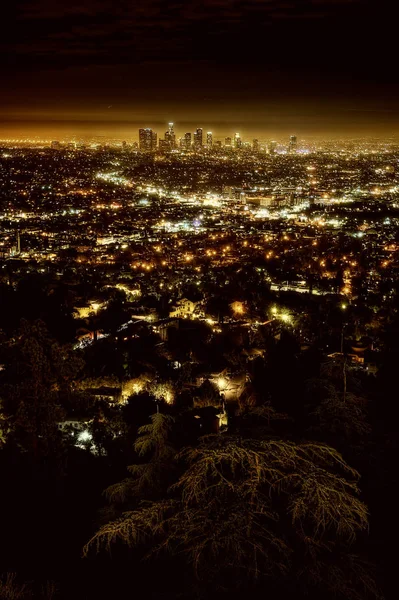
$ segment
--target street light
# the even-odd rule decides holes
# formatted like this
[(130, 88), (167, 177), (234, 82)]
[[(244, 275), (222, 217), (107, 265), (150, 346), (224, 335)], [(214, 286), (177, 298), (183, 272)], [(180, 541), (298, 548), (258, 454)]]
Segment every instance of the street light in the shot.
[(281, 313), (280, 317), (282, 321), (286, 323), (290, 322), (291, 318), (289, 314), (284, 312), (285, 313)]
[(225, 390), (227, 386), (227, 382), (225, 378), (221, 376), (221, 377), (218, 378), (217, 383), (218, 386), (220, 391), (221, 391)]

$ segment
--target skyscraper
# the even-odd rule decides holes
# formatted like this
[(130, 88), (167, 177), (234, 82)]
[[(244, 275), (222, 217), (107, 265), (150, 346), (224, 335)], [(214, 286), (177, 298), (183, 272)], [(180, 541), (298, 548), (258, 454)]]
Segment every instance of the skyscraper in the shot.
[(160, 139), (159, 141), (158, 148), (161, 153), (165, 153), (169, 151), (171, 149), (169, 141), (168, 141), (164, 139)]
[(174, 123), (169, 123), (168, 125), (169, 137), (171, 142), (174, 147), (175, 145), (175, 136), (174, 127)]
[(254, 139), (253, 141), (252, 148), (253, 152), (257, 153), (257, 151), (258, 153), (260, 148), (259, 145), (259, 141), (258, 139)]
[(151, 149), (152, 151), (156, 151), (157, 147), (157, 133), (153, 131), (151, 131)]
[(157, 135), (152, 129), (148, 128), (140, 128), (139, 131), (139, 146), (140, 150), (148, 152), (155, 151), (157, 147)]
[(235, 133), (234, 140), (234, 147), (237, 149), (242, 147), (242, 141), (239, 133)]
[(291, 136), (290, 137), (289, 148), (289, 152), (291, 153), (295, 153), (297, 149), (297, 137), (293, 135)]
[(230, 137), (226, 137), (225, 140), (225, 146), (230, 147), (232, 146), (232, 138)]
[(170, 149), (172, 149), (176, 148), (176, 138), (174, 130), (174, 123), (170, 122), (168, 125), (168, 130), (165, 134), (165, 140), (169, 145)]
[(269, 154), (275, 154), (276, 152), (277, 142), (272, 140), (269, 144)]
[(213, 144), (213, 136), (212, 132), (207, 132), (206, 143), (208, 149), (212, 148)]
[(195, 133), (194, 134), (194, 148), (197, 150), (201, 149), (203, 145), (203, 132), (202, 128), (197, 128)]
[(191, 137), (191, 133), (189, 132), (188, 132), (184, 134), (185, 146), (186, 149), (190, 149), (191, 147), (192, 141)]

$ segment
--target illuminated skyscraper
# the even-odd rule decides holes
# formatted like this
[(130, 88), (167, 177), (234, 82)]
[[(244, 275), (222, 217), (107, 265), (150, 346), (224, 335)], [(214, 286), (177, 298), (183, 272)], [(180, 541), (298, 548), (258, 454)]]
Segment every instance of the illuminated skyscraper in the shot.
[(289, 148), (289, 152), (291, 153), (295, 153), (297, 149), (297, 137), (295, 136), (290, 136)]
[(159, 150), (161, 153), (165, 153), (169, 151), (171, 149), (169, 141), (162, 139), (160, 139), (159, 142), (158, 146)]
[(157, 135), (152, 129), (148, 128), (139, 129), (139, 146), (140, 150), (150, 152), (156, 150), (157, 146)]
[(276, 152), (277, 142), (272, 140), (269, 144), (269, 154), (275, 154)]
[(212, 148), (213, 144), (213, 136), (212, 132), (207, 132), (206, 143), (208, 149)]
[(169, 145), (170, 149), (172, 149), (176, 148), (176, 138), (174, 130), (174, 123), (169, 123), (168, 126), (168, 130), (165, 134), (165, 140)]
[(192, 141), (191, 137), (191, 133), (189, 132), (188, 132), (184, 134), (185, 146), (186, 149), (190, 149), (191, 147)]
[(230, 137), (226, 137), (225, 140), (225, 146), (230, 147), (232, 146), (232, 138)]
[(259, 141), (258, 139), (254, 139), (252, 145), (252, 149), (255, 153), (259, 152), (260, 147), (259, 145)]
[(197, 128), (195, 133), (194, 134), (194, 148), (197, 150), (201, 149), (203, 145), (203, 132), (202, 128)]
[(242, 147), (242, 141), (239, 133), (235, 133), (234, 140), (234, 147), (237, 149)]
[(156, 151), (157, 147), (157, 133), (153, 131), (151, 133), (151, 149), (152, 151)]

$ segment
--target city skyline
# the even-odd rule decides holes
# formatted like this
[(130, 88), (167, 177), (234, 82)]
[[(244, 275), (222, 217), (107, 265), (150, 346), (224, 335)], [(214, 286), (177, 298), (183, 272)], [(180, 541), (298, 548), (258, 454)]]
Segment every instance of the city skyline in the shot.
[[(151, 129), (158, 135), (158, 140), (162, 140), (168, 125), (167, 119), (161, 121), (121, 122), (110, 122), (94, 121), (90, 122), (72, 121), (53, 121), (49, 120), (45, 122), (25, 121), (21, 122), (0, 122), (0, 140), (4, 142), (34, 143), (44, 143), (55, 140), (63, 142), (73, 141), (118, 143), (124, 141), (130, 143), (139, 142), (139, 129)], [(399, 138), (399, 132), (388, 127), (382, 130), (366, 127), (361, 130), (348, 128), (316, 133), (288, 123), (282, 128), (264, 129), (254, 123), (252, 126), (242, 126), (242, 123), (227, 122), (219, 123), (202, 122), (199, 120), (190, 122), (174, 122), (176, 143), (188, 133), (192, 136), (191, 145), (197, 128), (203, 129), (203, 138), (205, 147), (207, 135), (211, 133), (213, 142), (221, 142), (224, 147), (227, 138), (231, 138), (234, 146), (234, 135), (239, 132), (242, 140), (247, 142), (257, 140), (261, 145), (275, 139), (279, 143), (289, 143), (290, 137), (296, 137), (298, 141), (306, 143), (320, 143), (334, 141), (377, 139), (396, 142)]]
[[(96, 137), (104, 136), (117, 139), (137, 136), (137, 130), (141, 127), (154, 129), (161, 133), (169, 121), (168, 115), (175, 116), (176, 135), (181, 135), (188, 131), (194, 132), (197, 127), (203, 126), (205, 134), (210, 130), (216, 138), (223, 139), (238, 130), (246, 137), (258, 137), (264, 139), (284, 138), (295, 133), (298, 137), (320, 139), (337, 139), (371, 137), (391, 138), (399, 136), (399, 127), (392, 126), (391, 120), (397, 111), (366, 109), (362, 110), (349, 106), (334, 115), (328, 115), (319, 108), (319, 112), (304, 108), (302, 114), (294, 116), (282, 108), (274, 107), (272, 111), (266, 111), (257, 118), (250, 110), (245, 117), (238, 119), (235, 114), (228, 115), (222, 120), (213, 112), (208, 119), (206, 115), (189, 119), (175, 110), (165, 111), (165, 118), (157, 113), (154, 118), (150, 113), (136, 114), (129, 115), (135, 119), (120, 119), (125, 113), (116, 113), (113, 120), (108, 120), (94, 113), (87, 120), (83, 114), (80, 119), (58, 118), (49, 118), (45, 119), (41, 116), (27, 118), (26, 114), (21, 115), (22, 118), (5, 118), (0, 113), (0, 139), (42, 137)], [(352, 123), (346, 123), (349, 115)]]

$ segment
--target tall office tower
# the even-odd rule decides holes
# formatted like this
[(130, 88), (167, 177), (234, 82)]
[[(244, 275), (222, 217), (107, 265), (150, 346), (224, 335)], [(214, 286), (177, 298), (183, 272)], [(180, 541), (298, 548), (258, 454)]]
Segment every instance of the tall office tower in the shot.
[(269, 144), (269, 154), (275, 154), (276, 152), (277, 142), (272, 140)]
[(159, 140), (159, 144), (160, 148), (162, 145), (162, 150), (164, 151), (168, 151), (172, 149), (172, 147), (169, 135), (169, 131), (166, 131), (164, 135), (164, 139), (163, 140), (161, 139)]
[(197, 150), (201, 149), (203, 145), (203, 132), (202, 128), (197, 128), (195, 133), (194, 134), (194, 148)]
[(169, 122), (168, 126), (168, 130), (165, 134), (165, 143), (166, 141), (169, 145), (171, 150), (172, 149), (176, 148), (176, 138), (174, 130), (174, 124)]
[(151, 131), (151, 149), (152, 151), (156, 151), (157, 147), (157, 133), (153, 131)]
[(170, 143), (166, 140), (160, 139), (159, 141), (159, 145), (158, 147), (160, 152), (163, 153), (170, 151)]
[(260, 148), (259, 141), (258, 139), (254, 139), (252, 145), (252, 149), (255, 153), (259, 152)]
[(226, 137), (225, 140), (225, 146), (231, 147), (232, 145), (232, 138), (230, 137)]
[(172, 149), (176, 147), (176, 138), (174, 130), (174, 123), (169, 123), (168, 125), (169, 139), (171, 146)]
[(239, 133), (235, 133), (234, 140), (234, 147), (237, 149), (242, 147), (242, 141)]
[(213, 145), (213, 136), (212, 132), (207, 132), (206, 140), (206, 144), (208, 149), (211, 149)]
[(150, 149), (151, 145), (151, 129), (145, 128), (147, 129), (141, 128), (139, 130), (139, 146), (140, 150), (144, 151), (148, 151)]
[(139, 146), (140, 150), (148, 152), (155, 151), (157, 146), (157, 135), (152, 129), (148, 128), (139, 129)]
[(191, 140), (191, 134), (190, 132), (186, 132), (184, 136), (185, 143), (185, 147), (187, 150), (191, 148), (192, 141)]
[(290, 136), (289, 147), (289, 152), (291, 153), (295, 153), (297, 149), (297, 137), (295, 136)]
[(213, 145), (214, 148), (216, 148), (220, 149), (222, 146), (222, 142), (220, 140), (216, 140)]

